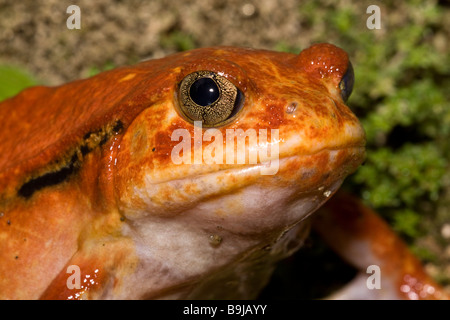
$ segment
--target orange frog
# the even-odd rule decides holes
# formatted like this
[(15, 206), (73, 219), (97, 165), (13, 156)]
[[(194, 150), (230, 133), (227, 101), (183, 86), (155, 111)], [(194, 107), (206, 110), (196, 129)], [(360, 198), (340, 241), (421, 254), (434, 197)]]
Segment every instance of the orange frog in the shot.
[[(365, 134), (358, 120), (345, 104), (353, 85), (353, 70), (345, 52), (331, 44), (316, 44), (297, 55), (285, 53), (229, 47), (198, 49), (105, 72), (91, 78), (55, 87), (34, 86), (0, 104), (0, 229), (0, 299), (140, 299), (255, 298), (267, 282), (277, 262), (295, 252), (305, 240), (312, 220), (310, 216), (336, 192), (345, 177), (355, 171), (364, 159)], [(331, 245), (363, 273), (334, 298), (386, 298), (437, 299), (446, 297), (445, 293), (427, 277), (420, 265), (402, 243), (376, 215), (349, 196), (336, 196), (320, 212), (313, 224)], [(381, 282), (378, 289), (367, 284), (369, 266), (377, 266)]]

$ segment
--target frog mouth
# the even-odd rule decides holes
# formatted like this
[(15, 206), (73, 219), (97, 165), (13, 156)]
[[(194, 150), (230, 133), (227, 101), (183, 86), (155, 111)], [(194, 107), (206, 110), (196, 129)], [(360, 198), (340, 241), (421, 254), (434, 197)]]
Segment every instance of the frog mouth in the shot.
[[(312, 153), (303, 153), (299, 154), (293, 153), (282, 153), (278, 156), (270, 158), (258, 163), (230, 164), (213, 164), (209, 165), (197, 164), (184, 165), (184, 170), (180, 171), (180, 174), (171, 178), (164, 174), (158, 177), (152, 175), (151, 180), (153, 185), (178, 180), (192, 180), (210, 175), (234, 175), (251, 176), (263, 178), (266, 176), (273, 176), (276, 180), (278, 175), (286, 174), (286, 171), (293, 173), (300, 170), (307, 170), (308, 172), (324, 170), (329, 166), (336, 162), (332, 169), (335, 171), (343, 171), (348, 174), (349, 170), (354, 171), (363, 161), (365, 157), (365, 149), (363, 145), (351, 145), (340, 148), (326, 148), (318, 150)], [(291, 162), (302, 162), (296, 166)], [(177, 166), (169, 168), (174, 170)]]
[(278, 193), (291, 194), (294, 198), (303, 194), (323, 194), (325, 198), (333, 193), (335, 189), (330, 189), (333, 185), (342, 183), (345, 177), (354, 172), (364, 159), (364, 147), (346, 147), (345, 148), (329, 150), (325, 149), (311, 155), (287, 155), (279, 158), (278, 171), (273, 175), (261, 175), (261, 167), (271, 167), (266, 163), (259, 164), (209, 168), (202, 173), (184, 175), (167, 180), (167, 174), (161, 174), (166, 179), (155, 179), (155, 175), (145, 175), (142, 186), (135, 185), (119, 195), (120, 202), (130, 209), (137, 202), (147, 207), (145, 211), (165, 215), (169, 213), (174, 214), (179, 214), (203, 202), (207, 202), (213, 199), (228, 197), (253, 187), (263, 192), (260, 196), (255, 195), (255, 199), (259, 197), (271, 197)]

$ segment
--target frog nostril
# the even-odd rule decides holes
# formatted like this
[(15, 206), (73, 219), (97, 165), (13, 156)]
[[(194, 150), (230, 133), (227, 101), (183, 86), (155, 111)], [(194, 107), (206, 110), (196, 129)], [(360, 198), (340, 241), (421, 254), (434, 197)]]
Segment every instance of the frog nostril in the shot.
[(298, 106), (298, 103), (296, 102), (292, 102), (288, 104), (286, 108), (286, 113), (291, 114), (295, 112)]

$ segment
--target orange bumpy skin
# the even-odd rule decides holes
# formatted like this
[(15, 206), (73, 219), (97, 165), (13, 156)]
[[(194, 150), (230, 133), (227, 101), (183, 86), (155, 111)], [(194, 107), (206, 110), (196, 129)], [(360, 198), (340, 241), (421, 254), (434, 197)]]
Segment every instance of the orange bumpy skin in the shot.
[[(267, 281), (276, 261), (290, 254), (301, 245), (308, 228), (307, 217), (326, 201), (338, 188), (346, 176), (354, 171), (363, 160), (365, 139), (362, 126), (342, 100), (351, 91), (343, 80), (350, 71), (347, 53), (332, 45), (319, 44), (296, 54), (228, 47), (198, 49), (105, 72), (91, 78), (55, 87), (33, 87), (0, 104), (0, 118), (4, 120), (0, 132), (0, 298), (20, 299), (175, 298), (252, 298)], [(173, 139), (174, 130), (183, 129), (193, 138), (187, 151), (211, 153), (209, 141), (199, 145), (193, 120), (187, 118), (180, 103), (180, 84), (186, 76), (199, 71), (207, 71), (225, 78), (242, 94), (240, 110), (213, 131), (226, 137), (227, 130), (269, 130), (268, 141), (244, 140), (245, 151), (260, 150), (267, 144), (278, 149), (268, 160), (279, 160), (276, 173), (261, 175), (261, 169), (266, 165), (259, 156), (257, 163), (230, 161), (222, 163), (174, 163), (172, 152), (180, 143), (180, 139)], [(75, 289), (67, 283), (73, 280), (70, 266), (78, 266), (82, 284)], [(224, 159), (238, 148), (237, 143), (223, 154)], [(276, 128), (279, 138), (270, 140), (272, 133)]]

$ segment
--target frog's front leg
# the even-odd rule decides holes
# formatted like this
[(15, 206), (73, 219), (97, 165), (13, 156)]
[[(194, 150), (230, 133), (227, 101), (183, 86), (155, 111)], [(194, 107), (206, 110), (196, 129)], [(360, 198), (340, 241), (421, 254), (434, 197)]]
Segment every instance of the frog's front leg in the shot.
[(40, 297), (41, 300), (87, 300), (121, 297), (125, 277), (134, 272), (137, 264), (136, 256), (133, 253), (133, 244), (126, 238), (117, 237), (112, 239), (99, 239), (89, 240), (81, 244), (79, 249), (51, 283)]
[[(449, 295), (427, 275), (420, 262), (408, 249), (406, 245), (375, 212), (350, 195), (343, 193), (339, 193), (319, 210), (314, 223), (314, 228), (329, 245), (345, 260), (357, 268), (360, 272), (352, 282), (330, 297), (334, 299), (450, 299)], [(376, 280), (379, 280), (379, 286), (377, 286)]]

